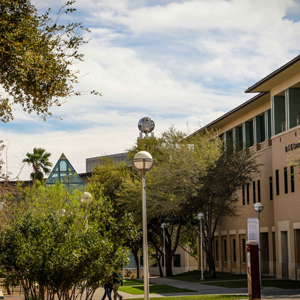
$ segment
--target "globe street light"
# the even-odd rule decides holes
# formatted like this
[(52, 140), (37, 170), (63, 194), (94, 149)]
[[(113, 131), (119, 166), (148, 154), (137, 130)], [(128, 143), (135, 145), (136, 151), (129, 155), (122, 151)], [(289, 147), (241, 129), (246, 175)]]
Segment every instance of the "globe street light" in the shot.
[(146, 203), (145, 180), (145, 173), (152, 168), (154, 164), (154, 160), (148, 152), (144, 151), (140, 151), (135, 155), (133, 160), (132, 160), (134, 168), (141, 173), (142, 179), (142, 203), (143, 225), (143, 253), (144, 275), (144, 299), (149, 300), (149, 284), (148, 263), (148, 253), (147, 230), (147, 226), (146, 207)]
[(204, 280), (203, 273), (203, 249), (202, 234), (202, 222), (204, 219), (204, 215), (203, 213), (199, 213), (197, 216), (197, 218), (200, 222), (200, 227), (201, 243), (201, 280)]
[(85, 227), (86, 231), (88, 228), (88, 207), (90, 204), (92, 200), (92, 196), (89, 192), (85, 192), (84, 191), (83, 196), (80, 201), (81, 201), (81, 202), (85, 209), (86, 214), (85, 217)]
[(162, 222), (161, 227), (163, 230), (163, 241), (164, 257), (164, 277), (166, 277), (166, 255), (165, 240), (165, 229), (167, 228), (167, 224), (165, 223), (163, 223)]
[(259, 230), (258, 235), (258, 242), (259, 258), (259, 266), (260, 282), (260, 287), (261, 285), (261, 253), (260, 236), (260, 213), (263, 211), (264, 207), (260, 202), (256, 203), (255, 202), (253, 209), (254, 207), (254, 211), (257, 212), (258, 220), (258, 226)]

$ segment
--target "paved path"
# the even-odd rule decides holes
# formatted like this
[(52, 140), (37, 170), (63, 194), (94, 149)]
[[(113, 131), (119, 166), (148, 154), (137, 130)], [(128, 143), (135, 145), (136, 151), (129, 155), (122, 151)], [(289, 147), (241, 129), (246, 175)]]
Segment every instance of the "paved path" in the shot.
[[(156, 294), (150, 294), (150, 298), (156, 298), (168, 296), (195, 295), (220, 294), (229, 294), (244, 295), (248, 295), (248, 291), (247, 288), (228, 288), (220, 287), (209, 285), (204, 284), (200, 282), (188, 282), (165, 278), (150, 278), (150, 283), (160, 284), (164, 284), (175, 287), (180, 288), (184, 288), (189, 289), (195, 291), (190, 293), (178, 293)], [(290, 290), (284, 289), (271, 287), (263, 288), (262, 291), (262, 299), (285, 300), (300, 300), (300, 281), (299, 283), (299, 289), (288, 289)], [(103, 287), (96, 290), (93, 300), (101, 300), (104, 293)], [(20, 296), (16, 294), (12, 296), (4, 295), (4, 300), (24, 300), (24, 296)], [(120, 292), (124, 299), (143, 298), (143, 295), (132, 295), (122, 292)]]

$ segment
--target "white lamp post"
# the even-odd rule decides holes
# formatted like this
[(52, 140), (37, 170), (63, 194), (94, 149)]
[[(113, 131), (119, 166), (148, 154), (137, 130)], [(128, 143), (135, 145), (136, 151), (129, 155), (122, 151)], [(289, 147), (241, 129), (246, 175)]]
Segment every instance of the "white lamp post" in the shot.
[(88, 228), (88, 213), (87, 215), (88, 210), (88, 206), (91, 202), (92, 200), (92, 196), (89, 192), (85, 192), (84, 191), (83, 196), (81, 200), (81, 202), (84, 206), (86, 211), (85, 219), (85, 223), (86, 223), (85, 225), (87, 231)]
[(261, 285), (261, 253), (260, 236), (260, 213), (263, 211), (264, 207), (260, 202), (256, 203), (255, 202), (253, 209), (254, 207), (254, 211), (257, 212), (258, 220), (259, 233), (258, 234), (258, 242), (259, 258), (259, 266), (260, 282), (260, 287)]
[(204, 219), (204, 215), (203, 213), (199, 213), (197, 216), (197, 218), (200, 222), (200, 227), (201, 243), (201, 280), (204, 280), (203, 273), (203, 248), (202, 233), (202, 222)]
[(132, 160), (134, 168), (141, 173), (142, 177), (142, 203), (143, 225), (143, 253), (144, 275), (144, 299), (149, 300), (149, 284), (148, 263), (148, 253), (147, 230), (147, 224), (146, 207), (146, 203), (145, 180), (145, 173), (153, 168), (154, 161), (152, 157), (148, 152), (144, 151), (140, 151), (135, 155), (133, 160)]
[(165, 229), (167, 228), (167, 224), (165, 223), (163, 223), (162, 222), (161, 227), (163, 230), (163, 241), (164, 257), (164, 277), (166, 277), (166, 255), (165, 240)]

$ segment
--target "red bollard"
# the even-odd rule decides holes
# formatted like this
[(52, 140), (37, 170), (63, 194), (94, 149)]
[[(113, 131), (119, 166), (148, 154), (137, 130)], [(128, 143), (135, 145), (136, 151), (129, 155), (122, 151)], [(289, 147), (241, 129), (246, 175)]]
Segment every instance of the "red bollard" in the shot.
[(261, 298), (260, 274), (259, 265), (259, 255), (258, 246), (256, 241), (247, 241), (247, 269), (248, 289), (249, 299), (252, 300), (260, 300)]

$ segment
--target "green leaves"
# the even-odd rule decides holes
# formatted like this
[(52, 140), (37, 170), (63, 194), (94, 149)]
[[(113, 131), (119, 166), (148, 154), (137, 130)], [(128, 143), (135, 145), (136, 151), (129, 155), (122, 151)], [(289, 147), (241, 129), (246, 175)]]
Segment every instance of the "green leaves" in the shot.
[(32, 153), (26, 153), (27, 158), (23, 159), (22, 163), (23, 162), (27, 163), (32, 166), (34, 171), (31, 173), (31, 177), (35, 183), (36, 178), (37, 179), (42, 182), (44, 177), (43, 173), (48, 174), (50, 173), (50, 168), (48, 168), (52, 166), (52, 162), (49, 162), (49, 158), (51, 155), (50, 153), (46, 152), (46, 150), (42, 148), (34, 148)]
[(73, 13), (76, 9), (70, 7), (75, 1), (69, 1), (61, 8), (57, 14), (57, 19), (53, 20), (49, 15), (50, 9), (40, 16), (34, 5), (31, 5), (29, 0), (0, 0), (0, 83), (6, 94), (0, 96), (0, 120), (5, 123), (14, 118), (12, 114), (12, 106), (16, 104), (22, 107), (24, 111), (30, 113), (35, 112), (44, 119), (51, 114), (50, 107), (53, 105), (61, 106), (61, 98), (66, 98), (72, 95), (79, 95), (80, 91), (75, 93), (73, 86), (77, 81), (77, 71), (71, 71), (70, 68), (75, 62), (83, 60), (83, 55), (78, 51), (81, 45), (87, 43), (83, 37), (83, 33), (88, 30), (83, 27), (81, 23), (73, 23), (59, 24), (59, 19), (62, 14)]
[(56, 295), (65, 299), (67, 290), (70, 294), (68, 299), (75, 299), (75, 290), (79, 287), (80, 293), (84, 293), (86, 300), (93, 296), (93, 291), (106, 281), (117, 271), (121, 269), (127, 264), (128, 252), (124, 244), (132, 225), (130, 216), (122, 215), (117, 222), (112, 215), (113, 210), (110, 201), (101, 196), (94, 195), (90, 204), (84, 206), (81, 200), (83, 196), (82, 191), (75, 191), (71, 194), (59, 184), (47, 188), (38, 183), (32, 187), (20, 189), (18, 194), (22, 201), (9, 200), (5, 208), (5, 212), (8, 217), (6, 226), (0, 231), (0, 262), (7, 271), (7, 281), (22, 281), (27, 296), (37, 299), (38, 295), (34, 282), (38, 282), (38, 286), (47, 288), (47, 293), (52, 296)]

